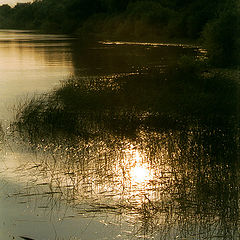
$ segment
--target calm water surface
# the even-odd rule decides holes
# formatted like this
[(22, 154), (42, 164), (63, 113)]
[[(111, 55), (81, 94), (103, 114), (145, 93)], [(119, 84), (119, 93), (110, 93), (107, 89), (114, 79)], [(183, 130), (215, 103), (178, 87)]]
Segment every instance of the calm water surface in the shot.
[[(16, 31), (0, 30), (0, 117), (3, 128), (0, 133), (0, 239), (7, 239), (56, 239), (73, 240), (113, 239), (239, 239), (239, 212), (238, 119), (238, 86), (228, 82), (217, 85), (215, 79), (207, 76), (201, 83), (188, 80), (189, 69), (181, 75), (174, 75), (177, 67), (170, 68), (182, 54), (199, 58), (203, 57), (204, 50), (196, 47), (187, 45), (116, 42), (82, 42), (69, 36), (36, 34), (28, 31)], [(19, 124), (12, 124), (16, 118)]]

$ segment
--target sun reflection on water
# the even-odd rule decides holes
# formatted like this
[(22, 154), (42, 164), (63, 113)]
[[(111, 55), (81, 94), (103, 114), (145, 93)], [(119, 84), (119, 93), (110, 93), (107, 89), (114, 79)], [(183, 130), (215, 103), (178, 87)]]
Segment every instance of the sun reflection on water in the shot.
[(143, 183), (149, 180), (150, 180), (150, 173), (148, 169), (147, 169), (145, 165), (137, 165), (131, 169), (130, 172), (131, 180), (136, 183)]
[(144, 154), (140, 154), (139, 150), (133, 148), (133, 146), (131, 146), (131, 147), (128, 151), (130, 154), (130, 158), (128, 158), (128, 164), (130, 164), (129, 169), (129, 179), (131, 183), (135, 185), (147, 183), (151, 178), (151, 176), (148, 164), (145, 161)]

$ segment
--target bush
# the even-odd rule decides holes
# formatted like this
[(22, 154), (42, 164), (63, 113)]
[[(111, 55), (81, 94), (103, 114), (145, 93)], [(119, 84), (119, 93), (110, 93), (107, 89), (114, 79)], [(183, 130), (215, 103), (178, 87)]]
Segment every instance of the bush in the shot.
[(146, 23), (150, 24), (162, 26), (166, 26), (168, 23), (173, 14), (173, 13), (170, 9), (162, 7), (163, 6), (159, 3), (152, 1), (138, 1), (131, 4), (129, 4), (127, 11), (128, 16), (133, 17), (131, 18), (141, 20)]
[(236, 11), (228, 11), (221, 14), (220, 17), (207, 24), (203, 31), (203, 41), (205, 46), (208, 51), (209, 62), (214, 66), (223, 67), (234, 65), (239, 65), (240, 61), (240, 44), (239, 46), (240, 36), (239, 13)]

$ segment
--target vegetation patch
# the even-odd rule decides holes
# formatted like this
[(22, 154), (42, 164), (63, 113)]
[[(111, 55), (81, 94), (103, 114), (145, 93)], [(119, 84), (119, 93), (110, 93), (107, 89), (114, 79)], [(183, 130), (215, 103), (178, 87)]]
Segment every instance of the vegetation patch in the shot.
[(153, 129), (159, 131), (165, 131), (171, 129), (182, 129), (193, 124), (200, 125), (211, 128), (217, 128), (228, 124), (236, 118), (237, 100), (237, 83), (231, 78), (216, 71), (210, 70), (205, 63), (183, 56), (178, 62), (169, 67), (163, 72), (156, 70), (147, 70), (135, 75), (116, 77), (91, 78), (71, 79), (63, 83), (61, 87), (49, 94), (31, 99), (19, 107), (15, 122), (13, 124), (14, 128), (24, 135), (26, 134), (34, 139), (37, 138), (72, 136), (88, 139), (107, 133), (134, 137), (141, 128), (148, 129)]
[(148, 1), (144, 0), (94, 0), (90, 1), (84, 0), (37, 0), (30, 3), (20, 3), (12, 8), (7, 5), (0, 6), (0, 28), (29, 29), (37, 29), (44, 32), (65, 33), (74, 34), (87, 39), (91, 38), (133, 40), (145, 40), (158, 41), (163, 40), (186, 39), (189, 41), (197, 41), (202, 38), (203, 43), (208, 50), (209, 62), (216, 66), (230, 66), (239, 64), (240, 26), (239, 22), (240, 16), (239, 4), (237, 0), (223, 0), (219, 1), (197, 0), (184, 1), (174, 0), (152, 0)]

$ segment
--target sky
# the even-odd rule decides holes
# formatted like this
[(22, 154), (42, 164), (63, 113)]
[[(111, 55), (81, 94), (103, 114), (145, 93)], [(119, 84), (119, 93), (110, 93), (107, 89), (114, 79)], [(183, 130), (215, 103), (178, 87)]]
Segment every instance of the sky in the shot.
[(31, 2), (31, 0), (0, 0), (0, 5), (5, 4), (10, 4), (8, 5), (13, 6), (18, 2), (24, 3), (25, 2)]

